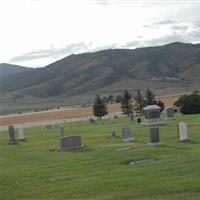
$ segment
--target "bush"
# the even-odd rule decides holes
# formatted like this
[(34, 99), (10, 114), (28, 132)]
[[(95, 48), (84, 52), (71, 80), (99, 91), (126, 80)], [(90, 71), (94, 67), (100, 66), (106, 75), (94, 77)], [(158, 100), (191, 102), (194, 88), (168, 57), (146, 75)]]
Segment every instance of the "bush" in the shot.
[(99, 95), (97, 95), (95, 99), (95, 101), (93, 105), (93, 112), (94, 116), (99, 117), (100, 117), (100, 118), (108, 113), (107, 111), (107, 107), (105, 102), (103, 101)]
[(174, 105), (181, 108), (180, 109), (180, 110), (182, 114), (195, 114), (200, 113), (200, 95), (196, 93), (194, 93), (190, 95), (184, 95), (179, 98), (175, 103)]

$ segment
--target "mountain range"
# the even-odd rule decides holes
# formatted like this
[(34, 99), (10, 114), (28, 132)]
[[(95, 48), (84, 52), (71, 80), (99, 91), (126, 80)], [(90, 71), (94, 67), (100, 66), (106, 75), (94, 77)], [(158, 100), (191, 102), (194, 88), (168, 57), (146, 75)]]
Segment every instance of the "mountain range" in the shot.
[(27, 68), (14, 65), (4, 64), (0, 64), (1, 93), (15, 99), (27, 97), (27, 96), (35, 98), (48, 98), (66, 96), (66, 97), (79, 95), (80, 97), (83, 95), (100, 93), (105, 94), (111, 93), (116, 94), (121, 92), (125, 89), (135, 90), (138, 89), (150, 88), (154, 90), (167, 90), (171, 88), (175, 91), (180, 88), (198, 89), (200, 80), (200, 44), (193, 44), (177, 43), (177, 42), (162, 46), (133, 49), (111, 49), (90, 53), (86, 53), (68, 56), (44, 67), (40, 68)]

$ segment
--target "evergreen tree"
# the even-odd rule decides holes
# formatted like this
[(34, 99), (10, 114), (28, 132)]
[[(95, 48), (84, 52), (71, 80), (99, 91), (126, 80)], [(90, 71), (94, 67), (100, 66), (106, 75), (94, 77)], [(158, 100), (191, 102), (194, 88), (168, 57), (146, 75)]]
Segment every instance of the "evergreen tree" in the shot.
[(112, 103), (114, 98), (113, 95), (109, 95), (108, 98), (108, 102)]
[(124, 115), (125, 114), (129, 116), (132, 112), (133, 114), (133, 105), (131, 103), (131, 93), (130, 95), (126, 89), (124, 92), (124, 94), (121, 101), (121, 109)]
[(144, 99), (139, 89), (138, 88), (137, 93), (135, 97), (135, 100), (137, 104), (139, 107), (139, 111), (141, 114), (141, 111), (144, 106)]
[(120, 103), (122, 99), (122, 95), (117, 95), (115, 99), (116, 104), (117, 103)]
[(146, 103), (147, 105), (151, 105), (156, 104), (155, 96), (151, 90), (149, 89), (147, 89), (146, 92), (146, 97), (145, 95), (146, 99)]
[(107, 114), (107, 108), (106, 104), (101, 98), (98, 94), (95, 99), (95, 101), (93, 105), (93, 112), (94, 116), (102, 118), (101, 117)]

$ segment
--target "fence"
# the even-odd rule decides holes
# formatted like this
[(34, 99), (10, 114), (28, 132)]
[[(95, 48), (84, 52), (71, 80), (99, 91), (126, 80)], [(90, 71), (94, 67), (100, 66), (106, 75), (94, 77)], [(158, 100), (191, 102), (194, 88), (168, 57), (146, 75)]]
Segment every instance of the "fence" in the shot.
[[(81, 121), (89, 121), (89, 117), (90, 118), (94, 116), (87, 116), (85, 117), (81, 117), (71, 118), (61, 119), (49, 120), (43, 121), (31, 122), (25, 123), (11, 124), (16, 128), (22, 127), (24, 128), (39, 127), (43, 127), (49, 125), (61, 124), (68, 123), (76, 122)], [(111, 113), (101, 118), (104, 119), (111, 119), (115, 116), (120, 117), (125, 116), (120, 112), (114, 112), (116, 113)], [(7, 124), (6, 126), (0, 126), (0, 132), (4, 131), (8, 129), (8, 128)]]

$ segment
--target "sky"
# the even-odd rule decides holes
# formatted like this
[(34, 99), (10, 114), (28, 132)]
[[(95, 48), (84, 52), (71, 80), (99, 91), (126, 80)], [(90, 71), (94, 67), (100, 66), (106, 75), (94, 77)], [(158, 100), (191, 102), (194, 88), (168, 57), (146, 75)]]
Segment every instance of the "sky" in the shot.
[(156, 46), (163, 45), (174, 42), (195, 43), (200, 43), (200, 0), (192, 0), (188, 1), (184, 0), (153, 0), (142, 0), (138, 1), (134, 0), (0, 0), (0, 22), (1, 26), (0, 37), (0, 63), (7, 63), (20, 65), (28, 67), (43, 67), (64, 57), (73, 54), (98, 51), (104, 49), (111, 49), (120, 48), (133, 49), (141, 47)]

